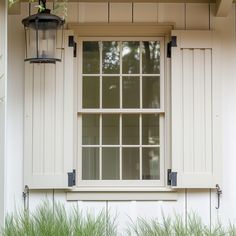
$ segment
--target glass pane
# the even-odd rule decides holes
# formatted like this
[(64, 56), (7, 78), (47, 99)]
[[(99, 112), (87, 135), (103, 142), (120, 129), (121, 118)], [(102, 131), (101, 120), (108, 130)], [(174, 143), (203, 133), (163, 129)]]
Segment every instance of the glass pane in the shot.
[(119, 108), (120, 106), (120, 95), (119, 97), (120, 92), (119, 81), (119, 77), (103, 77), (102, 82), (102, 100), (103, 108)]
[(139, 74), (140, 70), (140, 46), (139, 42), (130, 41), (128, 42), (122, 42), (122, 66), (123, 70), (122, 73), (125, 74)]
[(122, 81), (123, 81), (122, 85), (123, 93), (123, 108), (140, 108), (140, 78), (138, 77), (123, 77)]
[(142, 117), (142, 144), (147, 145), (154, 145), (159, 144), (159, 115), (149, 114), (143, 114)]
[(159, 74), (160, 72), (160, 42), (154, 41), (146, 41), (142, 42), (142, 66), (143, 74)]
[(82, 116), (82, 144), (85, 145), (94, 145), (99, 144), (99, 115), (89, 114)]
[(110, 42), (103, 42), (103, 48), (102, 59), (103, 59), (102, 63), (103, 73), (108, 74), (119, 74), (120, 72), (120, 53), (119, 46), (118, 42), (112, 41)]
[(102, 118), (102, 144), (110, 145), (111, 144), (119, 144), (119, 115), (113, 115), (109, 114), (107, 115), (103, 115)]
[(83, 108), (99, 108), (99, 77), (83, 77)]
[(139, 148), (123, 148), (122, 151), (122, 179), (131, 180), (136, 179), (140, 179), (140, 169)]
[(143, 108), (160, 108), (160, 77), (143, 77), (143, 81), (142, 79), (143, 85)]
[(98, 180), (99, 178), (99, 148), (87, 147), (86, 148), (82, 148), (82, 179), (85, 180)]
[(100, 70), (99, 71), (100, 63), (99, 46), (99, 42), (83, 42), (83, 74), (98, 74)]
[(122, 144), (127, 145), (135, 145), (139, 144), (139, 115), (127, 114), (129, 115), (123, 115), (122, 118)]
[(153, 179), (157, 180), (160, 179), (160, 161), (159, 148), (143, 148), (142, 151), (142, 179)]
[(102, 179), (109, 180), (115, 179), (119, 179), (119, 148), (102, 148)]

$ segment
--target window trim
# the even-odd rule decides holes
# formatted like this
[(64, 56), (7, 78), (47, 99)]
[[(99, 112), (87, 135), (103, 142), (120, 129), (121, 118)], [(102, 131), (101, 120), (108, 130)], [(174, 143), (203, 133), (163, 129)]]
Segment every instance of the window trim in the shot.
[[(67, 24), (67, 29), (73, 30), (75, 38), (75, 41), (77, 41), (78, 37), (86, 37), (99, 36), (103, 37), (107, 36), (114, 37), (126, 36), (135, 37), (135, 36), (142, 37), (164, 37), (165, 53), (164, 59), (165, 65), (164, 72), (165, 70), (165, 92), (166, 90), (165, 99), (166, 103), (165, 104), (166, 114), (165, 118), (168, 125), (165, 126), (165, 135), (166, 133), (165, 142), (165, 156), (166, 154), (165, 163), (165, 171), (171, 167), (171, 152), (170, 148), (171, 146), (170, 142), (171, 132), (170, 121), (171, 97), (170, 99), (171, 89), (170, 80), (171, 76), (170, 71), (171, 65), (170, 60), (167, 56), (167, 44), (170, 40), (171, 32), (175, 27), (175, 23), (165, 22), (167, 23), (71, 23)], [(78, 187), (77, 185), (67, 190), (67, 196), (69, 201), (69, 195), (73, 195), (75, 200), (80, 200), (80, 197), (77, 198), (74, 194), (83, 192), (88, 193), (88, 195), (92, 194), (94, 200), (109, 200), (109, 197), (105, 195), (112, 191), (116, 194), (114, 199), (121, 200), (122, 198), (122, 194), (118, 195), (115, 193), (120, 192), (126, 193), (127, 192), (135, 192), (135, 195), (138, 196), (140, 192), (146, 192), (147, 194), (142, 196), (142, 200), (149, 200), (149, 194), (153, 192), (158, 193), (154, 200), (158, 200), (159, 193), (166, 192), (167, 195), (160, 197), (159, 200), (169, 200), (168, 196), (175, 194), (175, 201), (178, 198), (176, 190), (177, 189), (173, 190), (167, 183), (167, 173), (165, 173), (164, 178), (164, 187), (148, 188), (141, 187), (133, 188), (128, 189), (124, 187), (119, 188), (117, 187), (113, 188), (111, 187), (107, 188), (101, 187), (98, 188), (94, 187), (91, 188), (87, 187)], [(75, 157), (74, 162), (76, 167), (78, 166), (77, 155), (75, 150)], [(99, 192), (103, 192), (104, 194), (102, 199), (96, 196)], [(79, 138), (76, 134), (75, 143), (75, 147), (77, 146)], [(77, 121), (77, 106), (75, 120)], [(88, 199), (85, 193), (84, 201)], [(77, 56), (78, 54), (78, 46), (77, 48)], [(78, 68), (76, 69), (77, 73), (78, 73)], [(76, 104), (78, 100), (76, 97)], [(77, 58), (75, 61), (77, 62)]]

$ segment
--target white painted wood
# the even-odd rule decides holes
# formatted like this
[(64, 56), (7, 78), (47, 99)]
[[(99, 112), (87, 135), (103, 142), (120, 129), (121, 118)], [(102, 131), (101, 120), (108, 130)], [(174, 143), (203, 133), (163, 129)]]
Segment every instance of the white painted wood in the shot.
[(235, 182), (234, 178), (235, 170), (235, 150), (236, 128), (235, 121), (236, 117), (235, 96), (236, 82), (235, 78), (236, 70), (236, 60), (235, 53), (236, 49), (235, 32), (235, 8), (231, 8), (227, 17), (218, 17), (215, 15), (216, 9), (214, 3), (211, 6), (211, 27), (220, 34), (222, 40), (221, 49), (221, 63), (222, 85), (222, 153), (223, 161), (222, 165), (223, 173), (223, 181), (221, 187), (223, 191), (221, 198), (221, 205), (219, 210), (216, 209), (217, 201), (216, 191), (212, 190), (212, 202), (211, 206), (212, 216), (212, 223), (216, 223), (219, 218), (224, 224), (228, 224), (229, 220), (234, 223), (236, 222), (236, 215), (233, 207), (234, 207), (236, 196), (236, 192), (234, 186)]
[(68, 192), (67, 195), (67, 201), (85, 200), (102, 201), (100, 200), (115, 201), (130, 201), (134, 200), (139, 201), (141, 200), (146, 201), (153, 201), (157, 200), (172, 201), (176, 201), (178, 196), (177, 192), (146, 192), (144, 191), (140, 192), (136, 192), (124, 191), (124, 188), (122, 191), (110, 192), (101, 192), (101, 190), (100, 190), (96, 192), (85, 192), (87, 191), (79, 192)]
[(82, 2), (84, 3), (79, 3), (79, 21), (80, 23), (91, 22), (108, 22), (108, 3), (90, 3)]
[(155, 3), (134, 3), (133, 8), (133, 22), (157, 22), (157, 4)]
[(73, 47), (68, 47), (68, 37), (73, 32), (65, 31), (65, 48), (63, 56), (63, 61), (56, 64), (32, 64), (26, 63), (25, 98), (25, 161), (24, 182), (30, 189), (57, 188), (67, 188), (68, 179), (66, 174), (72, 171), (73, 167), (74, 149), (73, 141), (74, 135), (74, 95), (73, 91), (74, 81), (74, 76)]
[(216, 3), (216, 16), (219, 17), (227, 17), (230, 11), (230, 10), (232, 7), (233, 0), (217, 0)]
[(209, 4), (199, 3), (190, 3), (186, 4), (186, 29), (191, 30), (209, 30), (209, 23), (210, 25), (209, 18), (210, 20), (209, 13), (210, 15), (209, 8)]
[(158, 3), (158, 22), (163, 23), (165, 22), (174, 23), (175, 27), (175, 29), (184, 29), (185, 27), (185, 4), (183, 3)]
[(4, 2), (0, 2), (0, 36), (1, 34), (0, 41), (0, 228), (4, 225), (4, 221), (6, 210), (6, 183), (5, 176), (6, 170), (5, 166), (6, 160), (6, 154), (5, 150), (6, 140), (6, 84), (6, 80), (7, 70), (6, 72), (7, 64), (7, 52), (6, 48), (7, 44), (6, 39), (7, 41), (7, 10), (6, 3)]
[(109, 12), (110, 10), (109, 17), (109, 22), (132, 22), (132, 3), (110, 3), (109, 6), (110, 7)]
[(177, 188), (214, 188), (217, 184), (221, 183), (221, 153), (220, 148), (221, 142), (220, 125), (219, 121), (220, 117), (220, 90), (221, 85), (218, 68), (219, 53), (214, 38), (213, 32), (207, 31), (173, 31), (172, 34), (177, 37), (177, 47), (172, 47), (172, 171), (177, 172)]

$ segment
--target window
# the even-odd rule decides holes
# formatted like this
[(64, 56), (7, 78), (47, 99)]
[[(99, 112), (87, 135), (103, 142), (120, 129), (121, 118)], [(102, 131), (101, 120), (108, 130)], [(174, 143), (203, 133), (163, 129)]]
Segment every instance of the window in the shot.
[(81, 89), (79, 95), (79, 111), (78, 115), (79, 129), (79, 162), (79, 181), (78, 185), (95, 186), (101, 185), (116, 186), (164, 186), (164, 117), (165, 119), (164, 107), (163, 44), (163, 38), (121, 38), (118, 40), (114, 38), (92, 39), (83, 38), (79, 43), (79, 52), (81, 52), (79, 59), (79, 88)]

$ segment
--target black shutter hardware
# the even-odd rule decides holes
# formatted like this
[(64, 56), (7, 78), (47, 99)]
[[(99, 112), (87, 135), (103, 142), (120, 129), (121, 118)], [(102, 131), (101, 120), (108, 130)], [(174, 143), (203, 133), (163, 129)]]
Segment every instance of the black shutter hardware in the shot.
[(68, 172), (68, 187), (71, 187), (76, 185), (76, 171), (77, 170), (73, 169), (73, 172)]
[(177, 47), (177, 36), (173, 36), (172, 35), (171, 40), (167, 45), (167, 57), (170, 58), (171, 58), (171, 48), (173, 47)]
[(69, 36), (68, 39), (68, 45), (69, 47), (73, 47), (74, 49), (73, 53), (74, 57), (77, 57), (77, 44), (74, 40), (74, 36)]
[(171, 168), (170, 170), (169, 168), (167, 171), (167, 184), (171, 186), (177, 186), (177, 172), (172, 172)]

